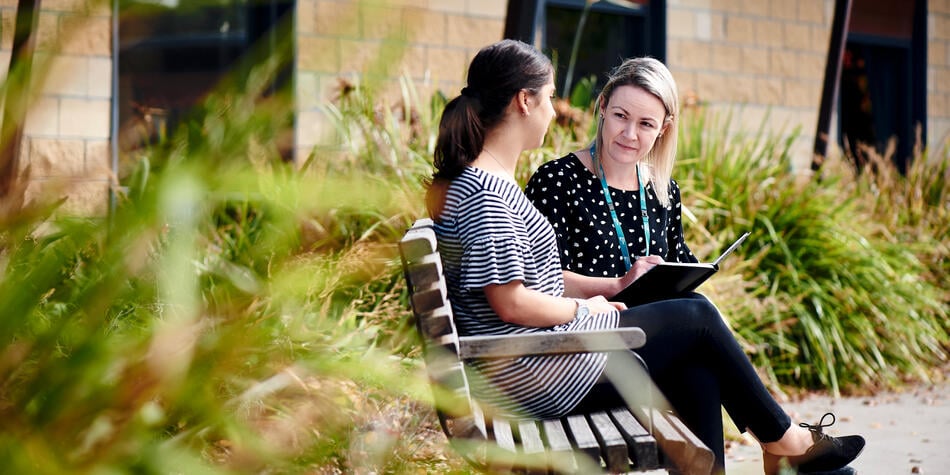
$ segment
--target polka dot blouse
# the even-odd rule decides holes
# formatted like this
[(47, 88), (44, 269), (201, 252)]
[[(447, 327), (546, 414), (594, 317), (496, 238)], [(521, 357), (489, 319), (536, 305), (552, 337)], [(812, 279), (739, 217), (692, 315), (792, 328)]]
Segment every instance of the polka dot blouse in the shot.
[[(548, 219), (555, 229), (563, 268), (583, 275), (603, 277), (616, 277), (624, 274), (626, 270), (613, 223), (599, 179), (573, 154), (545, 163), (533, 175), (526, 186), (525, 193), (532, 202)], [(662, 256), (666, 261), (685, 262), (698, 262), (684, 241), (681, 217), (680, 189), (672, 179), (669, 188), (670, 206), (664, 207), (657, 199), (652, 185), (648, 184), (645, 190), (650, 227), (649, 254)], [(630, 259), (646, 255), (645, 236), (641, 215), (639, 190), (629, 191), (608, 187), (627, 242)]]

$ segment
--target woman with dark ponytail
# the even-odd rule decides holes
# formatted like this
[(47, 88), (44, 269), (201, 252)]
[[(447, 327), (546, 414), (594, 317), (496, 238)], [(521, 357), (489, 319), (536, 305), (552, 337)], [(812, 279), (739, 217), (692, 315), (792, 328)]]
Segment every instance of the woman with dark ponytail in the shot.
[[(551, 61), (530, 45), (515, 40), (504, 40), (481, 49), (469, 66), (467, 81), (459, 96), (450, 101), (443, 112), (434, 157), (435, 172), (426, 198), (439, 243), (457, 327), (461, 335), (479, 335), (617, 328), (617, 308), (601, 296), (580, 304), (565, 296), (554, 232), (544, 216), (529, 202), (513, 177), (521, 152), (539, 147), (555, 114), (551, 100), (555, 93)], [(508, 412), (555, 418), (569, 411), (587, 394), (603, 370), (606, 358), (603, 354), (580, 354), (550, 357), (534, 357), (476, 362), (472, 364), (490, 384), (472, 386), (480, 401)]]
[[(574, 275), (565, 282), (558, 247), (558, 238), (548, 218), (531, 203), (515, 180), (514, 173), (521, 152), (539, 147), (555, 114), (551, 100), (554, 93), (553, 68), (549, 60), (529, 44), (507, 39), (481, 49), (470, 64), (466, 86), (444, 109), (434, 156), (435, 172), (427, 192), (427, 204), (433, 221), (456, 326), (461, 335), (482, 335), (612, 329), (625, 325), (643, 328), (648, 337), (643, 352), (652, 373), (658, 373), (728, 389), (730, 413), (739, 427), (750, 429), (762, 442), (767, 473), (774, 473), (782, 456), (803, 472), (838, 469), (859, 455), (865, 443), (861, 436), (832, 437), (822, 432), (823, 424), (795, 426), (766, 390), (752, 365), (709, 300), (694, 298), (650, 303), (628, 310), (622, 302), (609, 302), (601, 293), (613, 295), (624, 285), (623, 279)], [(560, 417), (578, 409), (607, 408), (623, 402), (612, 386), (597, 383), (609, 362), (605, 353), (555, 355), (474, 361), (468, 366), (480, 374), (471, 380), (474, 397), (502, 412), (545, 418)], [(720, 421), (707, 439), (717, 453), (717, 469), (723, 470), (720, 398), (712, 397), (698, 401), (695, 408)], [(626, 359), (611, 357), (611, 367), (627, 372)], [(638, 267), (623, 278), (632, 281), (648, 269)], [(574, 199), (554, 192), (547, 198), (554, 201)]]

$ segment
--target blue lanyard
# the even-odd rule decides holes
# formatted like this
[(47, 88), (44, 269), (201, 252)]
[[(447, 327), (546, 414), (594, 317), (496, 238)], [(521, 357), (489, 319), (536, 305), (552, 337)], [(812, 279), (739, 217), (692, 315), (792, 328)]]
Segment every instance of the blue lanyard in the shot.
[[(593, 164), (598, 168), (600, 181), (607, 205), (609, 209), (618, 239), (623, 259), (627, 270), (631, 269), (631, 262), (628, 247), (622, 227), (620, 223), (606, 182), (605, 173), (601, 163), (597, 158), (595, 145), (591, 145), (590, 152)], [(645, 187), (641, 177), (639, 162), (638, 161), (636, 168), (639, 190), (641, 214), (645, 239), (645, 256), (649, 256), (650, 238), (649, 218), (647, 210), (645, 192)]]

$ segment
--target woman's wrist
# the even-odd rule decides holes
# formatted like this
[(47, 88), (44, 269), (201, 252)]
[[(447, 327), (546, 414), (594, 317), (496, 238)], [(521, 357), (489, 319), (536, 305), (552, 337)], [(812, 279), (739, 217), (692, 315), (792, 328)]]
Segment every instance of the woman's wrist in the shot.
[(615, 295), (619, 293), (629, 285), (633, 281), (628, 281), (629, 274), (625, 274), (625, 275), (615, 278), (613, 283), (614, 285), (612, 289), (611, 288), (612, 294), (610, 295)]
[(590, 308), (586, 300), (577, 298), (574, 299), (576, 305), (573, 317), (575, 319), (583, 318), (590, 314)]

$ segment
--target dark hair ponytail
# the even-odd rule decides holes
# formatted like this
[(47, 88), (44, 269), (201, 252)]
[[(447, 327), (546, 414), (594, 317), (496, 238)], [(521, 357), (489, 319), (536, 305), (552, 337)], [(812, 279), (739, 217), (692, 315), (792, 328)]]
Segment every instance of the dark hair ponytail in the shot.
[(450, 101), (444, 108), (439, 127), (439, 133), (435, 147), (433, 164), (436, 169), (429, 184), (426, 200), (430, 216), (435, 219), (441, 213), (445, 192), (450, 181), (461, 174), (465, 167), (477, 158), (482, 150), (487, 132), (500, 123), (511, 100), (520, 90), (527, 90), (536, 94), (549, 80), (553, 72), (553, 67), (549, 59), (532, 46), (520, 41), (507, 39), (482, 48), (473, 59), (468, 69), (467, 86), (462, 89), (461, 94)]
[(434, 166), (436, 170), (432, 179), (451, 179), (459, 175), (466, 164), (471, 163), (480, 153), (484, 142), (485, 126), (480, 115), (484, 109), (478, 97), (463, 94), (451, 100), (444, 108), (439, 127), (439, 132), (434, 153)]

